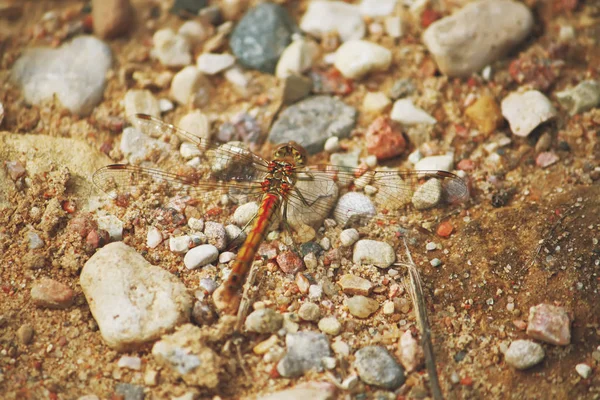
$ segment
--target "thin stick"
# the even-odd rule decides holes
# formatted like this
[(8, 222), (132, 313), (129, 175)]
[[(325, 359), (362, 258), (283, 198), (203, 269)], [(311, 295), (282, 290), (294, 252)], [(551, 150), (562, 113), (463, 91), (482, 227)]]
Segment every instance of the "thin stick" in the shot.
[(252, 287), (254, 286), (259, 269), (259, 263), (253, 263), (246, 282), (238, 310), (237, 317), (237, 321), (235, 327), (235, 332), (240, 332), (243, 324), (249, 311), (252, 301), (253, 296), (251, 294)]
[(414, 304), (417, 323), (421, 333), (421, 345), (424, 351), (426, 369), (429, 375), (430, 386), (434, 400), (443, 400), (443, 396), (438, 377), (431, 338), (431, 333), (421, 281), (420, 275), (413, 260), (404, 236), (402, 238), (408, 262), (398, 264), (406, 267), (409, 273), (409, 277), (405, 278), (405, 285), (409, 288), (409, 293)]

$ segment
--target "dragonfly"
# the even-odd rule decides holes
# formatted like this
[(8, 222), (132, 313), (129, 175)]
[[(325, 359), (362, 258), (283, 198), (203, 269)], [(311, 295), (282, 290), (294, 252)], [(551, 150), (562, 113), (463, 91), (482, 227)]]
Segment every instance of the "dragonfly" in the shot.
[[(279, 221), (296, 231), (319, 224), (330, 214), (341, 193), (350, 194), (342, 207), (335, 207), (334, 217), (346, 221), (356, 215), (364, 215), (365, 197), (383, 211), (376, 215), (390, 218), (411, 203), (412, 198), (420, 191), (421, 197), (443, 199), (450, 203), (461, 203), (469, 196), (466, 182), (455, 174), (445, 171), (425, 171), (388, 169), (372, 170), (324, 164), (308, 165), (306, 151), (294, 142), (279, 145), (274, 152), (272, 159), (268, 160), (233, 142), (221, 144), (202, 138), (148, 115), (136, 114), (129, 119), (135, 128), (152, 137), (162, 136), (175, 137), (184, 142), (190, 142), (198, 149), (202, 162), (190, 172), (182, 173), (129, 164), (115, 164), (104, 166), (94, 173), (93, 180), (98, 187), (117, 200), (122, 197), (134, 195), (154, 184), (164, 183), (187, 189), (188, 193), (198, 194), (220, 190), (241, 201), (256, 201), (260, 206), (254, 218), (248, 223), (251, 228), (231, 265), (229, 274), (224, 281), (212, 294), (214, 305), (220, 313), (235, 314), (239, 306), (244, 283), (260, 246), (273, 223)], [(374, 216), (375, 212), (369, 208), (365, 214)], [(359, 190), (370, 193), (364, 195)]]

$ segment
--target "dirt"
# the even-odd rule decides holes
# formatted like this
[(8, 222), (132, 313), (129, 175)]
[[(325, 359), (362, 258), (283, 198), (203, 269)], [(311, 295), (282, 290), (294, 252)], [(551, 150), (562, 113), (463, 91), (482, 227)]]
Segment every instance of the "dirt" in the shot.
[[(600, 9), (594, 1), (527, 1), (538, 21), (532, 38), (495, 66), (495, 81), (449, 79), (429, 71), (432, 61), (421, 46), (401, 53), (391, 40), (381, 39), (381, 44), (394, 50), (394, 61), (403, 67), (354, 83), (354, 90), (342, 100), (358, 108), (370, 87), (386, 92), (398, 78), (410, 78), (420, 86), (441, 91), (443, 102), (437, 109), (442, 121), (430, 133), (429, 149), (454, 149), (457, 159), (475, 159), (476, 169), (466, 172), (472, 195), (465, 205), (403, 215), (399, 219), (424, 283), (441, 386), (446, 399), (591, 399), (600, 397), (597, 348), (600, 344), (598, 288), (600, 221), (600, 189), (597, 170), (600, 164), (600, 109), (572, 117), (562, 110), (558, 119), (539, 128), (527, 138), (512, 136), (507, 126), (498, 129), (513, 140), (500, 150), (500, 164), (486, 164), (483, 147), (493, 136), (464, 137), (457, 133), (457, 126), (470, 126), (463, 114), (466, 93), (490, 93), (498, 99), (520, 86), (510, 79), (509, 62), (530, 57), (556, 44), (556, 32), (561, 24), (576, 26), (577, 38), (564, 52), (564, 65), (549, 82), (537, 82), (553, 91), (598, 76)], [(159, 17), (144, 24), (154, 2), (134, 1), (139, 20), (131, 35), (108, 42), (116, 60), (103, 100), (89, 117), (75, 117), (55, 102), (37, 106), (27, 106), (9, 79), (9, 69), (22, 51), (30, 46), (53, 43), (52, 37), (36, 35), (45, 12), (79, 16), (85, 3), (72, 1), (23, 3), (24, 15), (14, 20), (0, 19), (0, 99), (6, 112), (0, 127), (0, 161), (19, 161), (27, 170), (26, 176), (12, 180), (5, 164), (0, 171), (0, 392), (5, 399), (73, 399), (90, 394), (117, 400), (117, 384), (130, 383), (144, 387), (146, 399), (172, 398), (190, 393), (191, 398), (239, 398), (291, 387), (301, 382), (330, 381), (329, 374), (312, 372), (293, 381), (274, 376), (274, 364), (253, 353), (252, 348), (268, 336), (248, 334), (233, 342), (225, 333), (213, 348), (228, 361), (217, 389), (193, 388), (154, 361), (149, 347), (127, 354), (142, 358), (141, 372), (117, 367), (121, 355), (104, 344), (81, 290), (77, 274), (95, 250), (73, 226), (76, 218), (96, 219), (99, 208), (115, 215), (125, 222), (124, 240), (147, 259), (177, 275), (193, 293), (200, 277), (216, 275), (216, 266), (190, 272), (182, 267), (182, 258), (163, 246), (152, 251), (145, 246), (149, 211), (143, 202), (124, 208), (112, 203), (91, 183), (91, 176), (99, 167), (122, 159), (117, 149), (121, 132), (106, 122), (123, 117), (122, 99), (129, 85), (120, 78), (129, 65), (149, 74), (161, 65), (147, 58), (154, 29), (180, 26), (178, 18), (167, 13), (165, 4)], [(516, 371), (505, 364), (501, 349), (513, 339), (527, 338), (518, 321), (527, 321), (529, 308), (542, 302), (564, 306), (572, 317), (572, 340), (568, 346), (543, 345), (546, 355), (542, 363), (526, 371)], [(253, 82), (247, 95), (233, 91), (221, 77), (214, 78), (211, 102), (202, 109), (219, 123), (241, 110), (255, 109), (262, 127), (270, 125), (279, 94), (276, 77), (252, 71)], [(341, 338), (354, 349), (379, 343), (395, 351), (401, 333), (416, 323), (412, 311), (384, 315), (380, 310), (368, 319), (344, 318)], [(302, 299), (293, 280), (271, 262), (258, 275), (257, 300), (281, 310), (297, 310)], [(76, 291), (74, 305), (62, 311), (35, 307), (30, 296), (31, 283), (44, 276), (63, 282)], [(354, 267), (342, 249), (342, 264), (335, 272), (319, 265), (312, 275), (330, 282), (348, 272), (370, 279), (376, 288), (370, 297), (383, 304), (394, 281), (376, 267)], [(406, 385), (395, 395), (361, 383), (353, 392), (339, 391), (338, 398), (427, 398), (430, 394), (423, 370), (409, 374)], [(535, 164), (537, 139), (548, 132), (560, 161), (544, 169)], [(186, 211), (187, 217), (219, 208), (213, 220), (227, 222), (235, 206), (221, 206), (216, 195)], [(365, 149), (364, 132), (374, 118), (362, 113), (352, 137), (342, 142), (345, 149)], [(361, 229), (363, 235), (397, 244), (395, 228)], [(345, 312), (344, 295), (333, 289), (328, 313), (339, 316)], [(352, 373), (352, 356), (340, 358), (333, 375), (342, 379)], [(46, 244), (39, 250), (28, 249), (27, 232), (34, 229)], [(435, 236), (435, 229), (442, 221), (449, 221), (455, 229), (449, 239)], [(417, 42), (422, 28), (413, 20), (402, 43)], [(340, 227), (318, 231), (338, 248)], [(574, 371), (578, 363), (588, 363), (594, 372), (585, 380)], [(29, 344), (19, 339), (19, 329), (28, 324), (35, 332)], [(190, 110), (179, 106), (165, 118), (172, 123)], [(288, 3), (291, 14), (298, 18), (307, 2)], [(158, 385), (146, 385), (143, 377), (150, 371), (158, 371)], [(431, 254), (424, 251), (427, 240), (441, 243), (443, 249)], [(465, 2), (443, 2), (442, 14), (448, 14)], [(408, 166), (406, 154), (388, 164)], [(266, 157), (273, 147), (267, 143), (256, 150)], [(156, 89), (155, 97), (167, 97), (168, 89)], [(431, 266), (433, 256), (444, 260), (441, 267)], [(317, 330), (316, 324), (303, 322), (302, 329)], [(323, 163), (327, 156), (319, 153), (311, 161)], [(403, 291), (399, 299), (409, 302), (408, 292)], [(507, 310), (507, 303), (515, 303), (514, 311)]]

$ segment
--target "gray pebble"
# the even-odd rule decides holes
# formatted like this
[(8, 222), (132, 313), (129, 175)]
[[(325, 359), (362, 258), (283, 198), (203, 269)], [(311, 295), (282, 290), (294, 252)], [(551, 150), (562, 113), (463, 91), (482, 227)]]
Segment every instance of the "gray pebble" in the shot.
[(333, 212), (334, 218), (340, 226), (345, 226), (348, 224), (356, 222), (365, 222), (372, 217), (376, 215), (377, 211), (374, 205), (369, 197), (359, 192), (348, 192), (340, 197)]
[(251, 332), (262, 333), (273, 333), (278, 331), (282, 327), (283, 321), (283, 316), (270, 308), (265, 308), (256, 310), (249, 314), (246, 319), (245, 324), (246, 329)]
[(144, 387), (142, 386), (126, 383), (117, 383), (115, 387), (115, 392), (120, 395), (124, 397), (124, 400), (144, 400)]
[(367, 346), (357, 351), (355, 355), (356, 359), (354, 365), (360, 377), (365, 383), (381, 387), (386, 389), (393, 390), (401, 386), (405, 382), (404, 370), (383, 346)]
[(306, 149), (309, 154), (314, 154), (323, 150), (324, 143), (330, 136), (347, 137), (355, 125), (357, 113), (356, 109), (335, 98), (328, 96), (313, 96), (294, 104), (282, 112), (270, 131), (269, 140), (274, 143), (286, 143), (292, 140), (298, 143)]
[(37, 232), (30, 231), (27, 233), (28, 243), (28, 248), (32, 250), (37, 249), (44, 247), (45, 243), (42, 238), (41, 238)]
[(416, 89), (415, 85), (413, 84), (411, 80), (407, 79), (400, 79), (395, 81), (391, 88), (389, 92), (389, 96), (392, 100), (396, 100), (401, 98), (406, 97), (413, 93)]
[(280, 56), (291, 41), (291, 35), (298, 29), (285, 9), (277, 4), (263, 3), (249, 10), (236, 26), (229, 41), (231, 49), (238, 60), (245, 67), (268, 73), (273, 73)]
[(434, 207), (441, 201), (442, 197), (442, 184), (438, 179), (432, 178), (419, 187), (415, 192), (412, 199), (412, 203), (414, 207), (418, 210), (423, 210)]
[(579, 83), (576, 87), (556, 93), (557, 99), (562, 106), (567, 109), (570, 115), (572, 116), (598, 106), (600, 103), (600, 84), (596, 81), (588, 80)]
[(287, 353), (280, 361), (277, 366), (277, 370), (279, 374), (286, 378), (297, 377), (312, 369), (319, 371), (323, 371), (322, 358), (331, 356), (331, 352), (326, 335), (319, 333), (308, 331), (304, 332), (290, 333), (286, 335), (286, 339)]

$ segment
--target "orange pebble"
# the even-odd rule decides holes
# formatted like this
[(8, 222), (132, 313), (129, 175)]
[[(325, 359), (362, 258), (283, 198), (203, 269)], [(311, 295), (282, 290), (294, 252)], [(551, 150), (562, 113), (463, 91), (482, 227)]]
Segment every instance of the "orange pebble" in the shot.
[(445, 221), (438, 226), (437, 231), (437, 235), (441, 237), (449, 237), (453, 231), (453, 227), (449, 222)]

